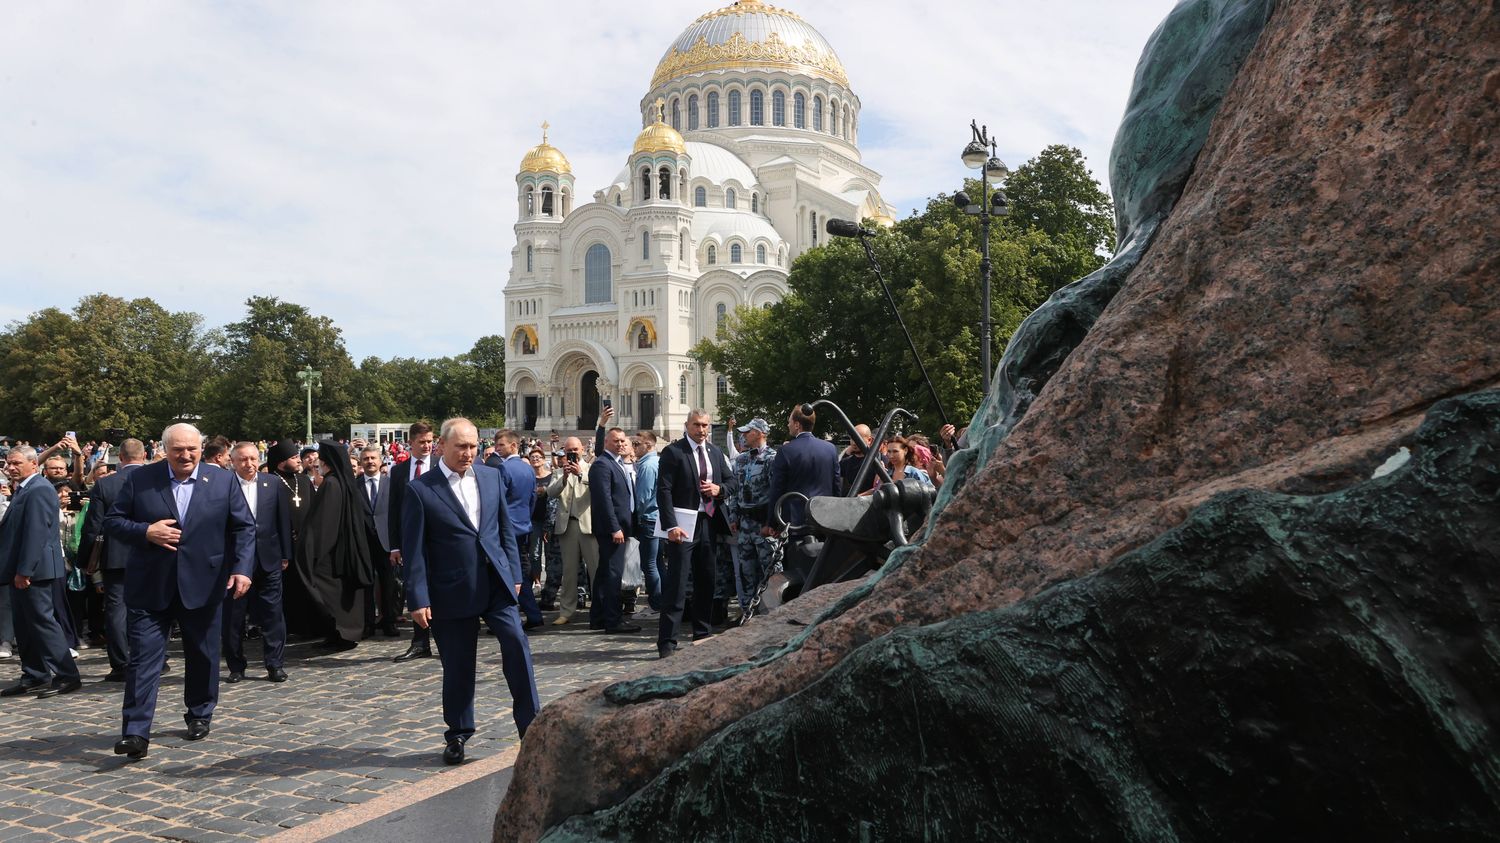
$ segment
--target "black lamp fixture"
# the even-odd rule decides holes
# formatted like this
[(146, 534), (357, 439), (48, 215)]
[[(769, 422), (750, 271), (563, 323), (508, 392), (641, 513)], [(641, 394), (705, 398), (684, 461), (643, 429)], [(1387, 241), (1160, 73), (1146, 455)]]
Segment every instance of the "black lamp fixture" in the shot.
[(981, 217), (981, 283), (980, 360), (982, 379), (982, 397), (988, 398), (992, 376), (991, 363), (991, 264), (989, 248), (989, 234), (992, 217), (1009, 215), (1008, 203), (1000, 187), (1009, 174), (1008, 168), (997, 156), (997, 141), (990, 136), (986, 127), (971, 121), (972, 138), (961, 153), (961, 159), (968, 168), (982, 171), (980, 180), (982, 193), (981, 201), (975, 204), (962, 189), (953, 196), (954, 204), (967, 214)]

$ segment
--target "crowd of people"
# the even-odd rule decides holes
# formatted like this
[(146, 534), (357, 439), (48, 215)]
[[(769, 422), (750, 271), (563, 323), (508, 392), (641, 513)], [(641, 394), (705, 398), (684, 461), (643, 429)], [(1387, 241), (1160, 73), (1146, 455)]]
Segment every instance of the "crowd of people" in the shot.
[[(286, 643), (299, 635), (343, 651), (374, 635), (396, 637), (409, 616), (412, 638), (397, 663), (439, 657), (444, 673), (445, 761), (459, 763), (473, 726), (475, 622), (482, 617), (498, 639), (521, 733), (539, 709), (526, 636), (543, 630), (547, 611), (554, 627), (584, 623), (606, 634), (635, 633), (654, 621), (658, 658), (670, 657), (683, 639), (701, 640), (721, 630), (749, 607), (772, 565), (772, 543), (784, 524), (806, 519), (795, 495), (779, 513), (774, 505), (786, 495), (866, 494), (892, 478), (939, 486), (957, 432), (945, 426), (935, 447), (919, 434), (876, 441), (865, 425), (843, 450), (816, 434), (816, 413), (804, 403), (787, 415), (788, 440), (773, 448), (766, 419), (727, 425), (722, 447), (712, 440), (709, 414), (693, 410), (679, 439), (666, 444), (653, 431), (612, 428), (613, 410), (606, 406), (593, 437), (536, 437), (504, 429), (486, 443), (465, 419), (411, 424), (404, 441), (230, 441), (178, 423), (156, 440), (81, 444), (72, 433), (41, 452), (23, 441), (5, 451), (6, 479), (0, 499), (0, 660), (20, 659), (22, 677), (0, 695), (47, 698), (79, 689), (78, 650), (102, 646), (110, 664), (103, 681), (124, 683), (120, 754), (144, 757), (170, 637), (182, 639), (189, 740), (208, 735), (220, 679), (235, 684), (247, 678), (246, 639), (259, 639), (266, 680), (287, 682)], [(859, 472), (872, 449), (882, 470)]]

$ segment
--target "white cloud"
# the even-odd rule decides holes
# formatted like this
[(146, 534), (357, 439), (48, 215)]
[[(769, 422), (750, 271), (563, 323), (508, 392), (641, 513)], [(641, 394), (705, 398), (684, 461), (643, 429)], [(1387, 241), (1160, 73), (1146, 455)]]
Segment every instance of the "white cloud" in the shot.
[[(332, 317), (343, 327), (351, 354), (436, 356), (464, 352), (478, 335), (502, 331), (498, 293), (508, 273), (515, 217), (515, 168), (548, 119), (554, 143), (570, 157), (583, 201), (617, 174), (639, 126), (639, 102), (665, 46), (713, 1), (661, 0), (643, 4), (567, 0), (549, 5), (397, 2), (224, 4), (138, 1), (126, 4), (6, 4), (0, 8), (0, 286), (7, 294), (0, 318), (17, 318), (45, 306), (70, 307), (89, 292), (152, 296), (170, 309), (200, 311), (211, 325), (238, 318), (249, 295), (276, 295)], [(1012, 167), (1056, 141), (1078, 145), (1101, 181), (1138, 52), (1174, 0), (1081, 0), (1053, 3), (784, 2), (819, 29), (838, 50), (861, 102), (864, 163), (884, 174), (883, 194), (903, 215), (968, 174), (957, 160), (972, 117), (988, 123)]]

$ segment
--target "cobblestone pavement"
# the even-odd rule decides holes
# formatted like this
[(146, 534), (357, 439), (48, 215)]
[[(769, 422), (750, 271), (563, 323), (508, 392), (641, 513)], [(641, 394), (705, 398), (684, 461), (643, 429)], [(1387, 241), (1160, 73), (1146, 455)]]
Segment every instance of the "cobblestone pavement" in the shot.
[[(0, 700), (0, 839), (7, 843), (187, 841), (221, 843), (262, 838), (442, 771), (441, 668), (436, 658), (396, 664), (390, 659), (405, 650), (410, 633), (404, 625), (402, 638), (372, 637), (350, 652), (332, 653), (319, 643), (292, 643), (287, 650), (288, 683), (270, 684), (260, 668), (258, 642), (246, 642), (251, 667), (244, 682), (223, 685), (210, 737), (190, 744), (184, 737), (180, 648), (173, 641), (172, 670), (163, 680), (148, 757), (134, 763), (111, 752), (119, 731), (123, 684), (99, 681), (109, 668), (102, 648), (84, 651), (79, 661), (86, 683), (80, 691), (43, 701), (27, 696)], [(641, 633), (616, 636), (590, 632), (582, 615), (567, 627), (548, 626), (530, 638), (542, 703), (617, 675), (632, 664), (656, 658), (653, 622)], [(470, 759), (489, 757), (518, 741), (495, 638), (481, 639), (476, 707), (478, 731), (467, 747)], [(20, 675), (17, 663), (0, 663), (0, 681), (9, 686)]]

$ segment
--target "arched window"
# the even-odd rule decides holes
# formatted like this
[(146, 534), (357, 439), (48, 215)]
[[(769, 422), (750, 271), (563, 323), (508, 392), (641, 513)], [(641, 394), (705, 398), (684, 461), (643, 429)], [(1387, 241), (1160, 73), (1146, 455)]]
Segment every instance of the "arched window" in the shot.
[(778, 90), (773, 92), (772, 99), (772, 125), (777, 126), (786, 126), (786, 99), (783, 91)]
[(606, 303), (612, 299), (612, 275), (611, 256), (608, 247), (601, 243), (596, 243), (587, 250), (585, 260), (585, 304)]
[(686, 262), (686, 248), (689, 238), (688, 232), (685, 230), (680, 234), (679, 241), (678, 260), (682, 262)]
[(818, 245), (819, 230), (817, 214), (814, 210), (810, 215), (811, 243), (814, 247)]
[(737, 207), (737, 196), (736, 191), (732, 188), (726, 189), (725, 208), (734, 209)]
[(671, 198), (672, 174), (668, 167), (661, 167), (659, 175), (660, 198), (665, 200)]
[(813, 121), (812, 128), (816, 131), (823, 131), (823, 100), (821, 96), (815, 96), (813, 100)]
[(680, 100), (674, 96), (671, 103), (671, 124), (674, 130), (681, 130)]
[(651, 197), (651, 172), (649, 167), (643, 167), (640, 172), (641, 186), (641, 199), (648, 202)]
[(723, 330), (727, 321), (727, 306), (723, 303), (716, 304), (716, 330)]
[(643, 230), (641, 234), (642, 252), (642, 260), (649, 260), (650, 256), (650, 232), (647, 230)]
[(751, 209), (753, 213), (759, 213), (758, 193), (752, 193), (752, 202)]
[(553, 215), (553, 192), (550, 186), (543, 186), (541, 190), (541, 212), (542, 216), (549, 217)]
[(729, 390), (727, 380), (723, 375), (717, 376), (716, 384), (717, 398), (721, 401), (727, 397)]
[(527, 243), (525, 251), (525, 261), (526, 271), (529, 273), (534, 271), (533, 250), (533, 246)]
[(531, 185), (527, 185), (524, 189), (524, 197), (525, 213), (527, 217), (531, 217), (535, 216), (535, 196)]
[(763, 244), (758, 244), (756, 247), (756, 264), (766, 264), (767, 249)]
[(797, 92), (794, 96), (793, 119), (795, 128), (806, 129), (806, 98), (803, 93)]
[(743, 250), (741, 244), (735, 243), (730, 245), (730, 262), (733, 264), (739, 264), (743, 262)]
[(717, 128), (719, 125), (719, 96), (718, 92), (710, 92), (707, 96), (706, 101), (707, 117), (706, 124), (708, 128)]
[(716, 246), (712, 244), (708, 245), (706, 250), (707, 264), (712, 265), (716, 264), (717, 260), (717, 255)]
[(697, 94), (691, 94), (688, 99), (688, 127), (689, 131), (698, 129), (699, 125), (699, 98)]
[(750, 125), (757, 126), (764, 125), (764, 92), (759, 90), (753, 90), (750, 95)]
[(829, 120), (830, 124), (829, 129), (832, 134), (838, 135), (839, 108), (837, 100), (830, 100), (829, 107)]
[(739, 90), (731, 90), (728, 95), (728, 126), (737, 126), (741, 125), (741, 116), (742, 94)]
[(694, 189), (694, 207), (706, 207), (706, 190), (704, 186), (699, 186)]
[(685, 406), (688, 402), (688, 376), (684, 372), (679, 379), (679, 402)]
[(617, 207), (621, 207), (622, 204), (621, 195), (617, 192), (614, 198), (614, 203)]

